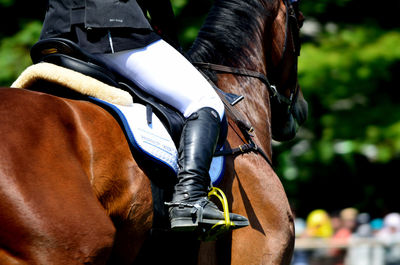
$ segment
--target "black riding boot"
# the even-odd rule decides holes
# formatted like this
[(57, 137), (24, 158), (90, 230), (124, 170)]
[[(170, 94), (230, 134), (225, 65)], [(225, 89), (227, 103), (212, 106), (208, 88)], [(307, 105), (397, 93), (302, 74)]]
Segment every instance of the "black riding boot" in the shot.
[[(195, 230), (198, 226), (209, 227), (225, 219), (222, 211), (220, 211), (216, 205), (207, 198), (209, 188), (211, 183), (209, 173), (210, 164), (216, 147), (220, 129), (220, 118), (216, 111), (210, 108), (202, 108), (188, 118), (184, 126), (181, 138), (178, 152), (179, 156), (178, 165), (179, 165), (178, 182), (176, 185), (171, 203), (166, 204), (170, 206), (169, 213), (172, 229), (178, 231), (186, 231)], [(235, 223), (235, 228), (243, 227), (248, 225), (248, 221), (245, 217), (234, 214), (230, 214), (231, 221)]]

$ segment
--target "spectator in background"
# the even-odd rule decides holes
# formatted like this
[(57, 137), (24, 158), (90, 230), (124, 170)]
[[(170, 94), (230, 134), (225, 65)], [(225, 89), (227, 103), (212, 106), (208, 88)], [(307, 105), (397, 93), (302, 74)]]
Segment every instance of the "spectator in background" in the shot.
[(374, 219), (373, 219), (370, 223), (372, 231), (373, 236), (375, 236), (383, 227), (383, 219), (381, 218), (376, 218)]
[[(354, 208), (346, 208), (340, 211), (341, 226), (336, 232), (333, 236), (332, 239), (335, 243), (340, 244), (347, 244), (357, 226), (357, 222), (358, 210)], [(342, 248), (331, 249), (330, 254), (334, 261), (334, 265), (344, 265), (345, 261), (346, 253), (346, 249)]]
[(384, 265), (384, 263), (382, 247), (376, 244), (370, 242), (370, 238), (371, 240), (373, 236), (372, 227), (370, 221), (370, 215), (367, 213), (360, 213), (357, 217), (358, 224), (356, 230), (351, 237), (350, 242), (345, 260), (345, 264), (352, 265)]
[(359, 213), (357, 217), (357, 223), (354, 234), (357, 237), (361, 237), (363, 238), (372, 236), (372, 230), (370, 222), (370, 215), (367, 213)]
[(342, 221), (340, 217), (340, 211), (334, 211), (330, 213), (330, 217), (333, 230), (333, 234), (337, 234), (336, 233), (342, 226)]
[(340, 213), (340, 217), (342, 221), (342, 227), (334, 234), (333, 238), (337, 240), (343, 240), (343, 242), (345, 242), (351, 237), (352, 233), (356, 230), (357, 226), (357, 222), (358, 210), (354, 208), (344, 208)]
[(385, 265), (400, 265), (400, 213), (390, 213), (384, 217), (383, 222), (383, 228), (376, 234), (376, 238), (381, 241), (384, 245), (385, 251)]
[[(293, 255), (292, 261), (292, 265), (309, 265), (308, 260), (308, 255), (307, 251), (301, 250), (296, 250)], [(304, 219), (302, 218), (296, 217), (294, 222), (295, 228), (295, 234), (296, 238), (300, 238), (301, 236), (302, 238), (305, 233), (306, 229), (306, 223)]]
[(297, 237), (301, 237), (304, 233), (306, 230), (306, 223), (304, 219), (302, 218), (296, 217), (294, 222), (295, 228), (295, 236)]
[[(330, 238), (333, 234), (333, 230), (332, 225), (329, 214), (325, 210), (321, 209), (318, 209), (311, 212), (308, 216), (306, 220), (306, 231), (305, 236), (312, 238), (317, 238), (326, 239)], [(331, 264), (331, 258), (328, 254), (328, 249), (319, 248), (309, 252), (309, 265), (316, 265)]]
[(332, 224), (330, 218), (330, 217), (326, 211), (322, 209), (319, 209), (312, 211), (308, 216), (306, 220), (306, 232), (309, 237), (327, 238), (332, 236), (333, 232)]

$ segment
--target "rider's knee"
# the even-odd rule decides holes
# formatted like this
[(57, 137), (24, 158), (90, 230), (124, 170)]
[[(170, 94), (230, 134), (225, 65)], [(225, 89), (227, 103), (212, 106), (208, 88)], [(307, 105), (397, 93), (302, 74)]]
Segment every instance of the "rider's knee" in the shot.
[(221, 100), (217, 94), (215, 92), (215, 95), (211, 95), (202, 97), (203, 98), (198, 98), (198, 100), (194, 101), (188, 106), (187, 107), (185, 112), (184, 113), (184, 117), (188, 117), (192, 114), (203, 108), (211, 108), (215, 110), (219, 115), (221, 121), (223, 121), (223, 118), (225, 114), (225, 109), (223, 104)]

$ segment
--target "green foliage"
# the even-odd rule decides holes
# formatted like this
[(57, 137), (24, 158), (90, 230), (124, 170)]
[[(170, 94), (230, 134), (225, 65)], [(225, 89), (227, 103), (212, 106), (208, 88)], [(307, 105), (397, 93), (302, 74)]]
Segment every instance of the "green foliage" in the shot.
[(187, 4), (188, 0), (171, 0), (171, 3), (173, 7), (174, 14), (177, 16), (179, 16), (182, 10)]
[(5, 86), (10, 86), (11, 84), (18, 76), (24, 69), (32, 63), (29, 54), (30, 47), (38, 40), (40, 33), (41, 27), (41, 23), (37, 21), (27, 23), (22, 30), (12, 37), (5, 38), (1, 40), (0, 47), (0, 69), (3, 69), (0, 72), (0, 85)]
[(0, 6), (3, 7), (9, 7), (14, 4), (15, 1), (13, 0), (0, 0)]
[[(299, 62), (299, 81), (305, 96), (310, 105), (310, 112), (309, 119), (305, 126), (300, 130), (298, 139), (290, 143), (282, 144), (275, 147), (279, 168), (278, 170), (288, 190), (289, 195), (299, 198), (298, 187), (302, 183), (314, 181), (324, 175), (333, 179), (326, 178), (326, 184), (338, 177), (333, 174), (340, 160), (342, 174), (358, 176), (361, 172), (358, 163), (363, 156), (363, 163), (376, 164), (385, 164), (400, 158), (400, 101), (398, 88), (400, 84), (398, 75), (400, 67), (400, 30), (383, 30), (377, 27), (352, 26), (339, 30), (334, 33), (323, 33), (312, 42), (303, 45)], [(364, 185), (365, 190), (371, 190), (372, 185)]]
[(360, 25), (367, 26), (364, 24), (374, 23), (388, 29), (397, 28), (400, 26), (400, 22), (398, 18), (398, 11), (400, 8), (400, 1), (396, 0), (386, 0), (384, 3), (376, 1), (354, 0), (326, 0), (322, 1), (304, 0), (300, 0), (301, 11), (308, 17), (314, 18), (321, 23), (333, 22), (337, 24), (346, 25)]
[[(357, 153), (364, 154), (374, 161), (387, 162), (400, 154), (400, 143), (399, 119), (398, 114), (400, 110), (400, 99), (394, 97), (397, 92), (398, 83), (391, 83), (395, 74), (391, 68), (396, 67), (400, 61), (400, 31), (382, 31), (377, 28), (368, 28), (358, 27), (350, 29), (345, 29), (333, 34), (326, 34), (320, 37), (316, 43), (308, 43), (303, 46), (299, 64), (299, 77), (305, 96), (317, 102), (311, 105), (310, 125), (309, 130), (313, 138), (318, 137), (319, 144), (323, 146), (327, 144), (336, 147), (335, 152), (339, 154)], [(323, 147), (311, 150), (315, 152), (323, 151), (320, 157), (328, 164), (332, 158), (332, 148)], [(365, 151), (376, 147), (376, 154)], [(314, 106), (319, 106), (315, 110)]]
[(323, 1), (302, 1), (301, 4), (302, 11), (309, 15), (314, 17), (326, 14), (327, 10), (333, 7), (345, 7), (348, 2), (350, 2), (350, 0), (327, 0)]

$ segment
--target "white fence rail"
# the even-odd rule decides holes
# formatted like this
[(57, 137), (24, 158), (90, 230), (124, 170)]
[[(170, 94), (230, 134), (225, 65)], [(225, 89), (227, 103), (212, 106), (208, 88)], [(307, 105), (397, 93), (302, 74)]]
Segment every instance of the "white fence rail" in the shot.
[(297, 238), (295, 242), (295, 253), (292, 265), (376, 265), (400, 265), (400, 241), (392, 240), (383, 241), (373, 238), (352, 238), (349, 240), (341, 241), (330, 239), (321, 239)]

